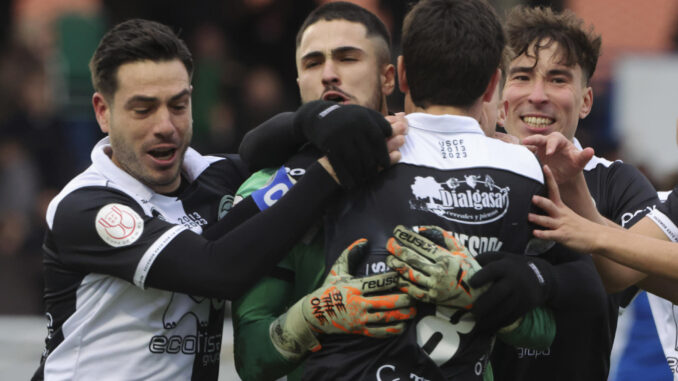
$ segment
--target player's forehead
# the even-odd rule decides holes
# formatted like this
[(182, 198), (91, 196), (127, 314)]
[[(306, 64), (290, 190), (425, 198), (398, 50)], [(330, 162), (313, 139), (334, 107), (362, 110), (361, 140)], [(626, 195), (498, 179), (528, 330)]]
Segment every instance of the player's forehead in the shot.
[(190, 81), (188, 73), (180, 60), (158, 61), (143, 60), (126, 63), (120, 66), (116, 73), (118, 85), (114, 97), (116, 103), (121, 102), (125, 102), (136, 97), (149, 98), (157, 98), (161, 100), (174, 97), (178, 94), (184, 94), (190, 87)]
[(568, 52), (557, 42), (542, 41), (537, 43), (536, 41), (531, 43), (526, 52), (514, 58), (510, 63), (508, 69), (509, 74), (516, 72), (537, 71), (544, 74), (554, 71), (565, 72), (570, 72), (572, 76), (580, 78), (583, 75), (581, 67), (576, 62), (568, 66), (567, 59)]
[(296, 55), (297, 60), (313, 52), (320, 52), (328, 54), (339, 48), (350, 47), (354, 47), (369, 53), (374, 51), (374, 42), (367, 35), (367, 28), (361, 23), (344, 20), (320, 20), (315, 23), (310, 25), (303, 33)]

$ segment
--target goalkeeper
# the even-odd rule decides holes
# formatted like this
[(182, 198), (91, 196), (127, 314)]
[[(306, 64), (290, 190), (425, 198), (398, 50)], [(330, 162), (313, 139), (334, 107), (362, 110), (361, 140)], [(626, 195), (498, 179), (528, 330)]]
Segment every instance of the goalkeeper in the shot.
[[(311, 353), (304, 363), (304, 379), (373, 379), (480, 380), (489, 375), (486, 366), (496, 330), (513, 332), (521, 326), (520, 317), (541, 305), (575, 309), (585, 314), (588, 307), (603, 302), (604, 292), (590, 258), (532, 239), (527, 219), (533, 195), (545, 192), (544, 178), (537, 158), (524, 147), (494, 140), (494, 125), (479, 125), (483, 102), (493, 99), (500, 76), (498, 68), (504, 46), (503, 30), (493, 10), (483, 1), (453, 0), (422, 0), (415, 5), (405, 18), (402, 37), (403, 55), (398, 58), (398, 82), (406, 97), (405, 106), (409, 130), (402, 148), (400, 162), (384, 171), (373, 181), (352, 192), (325, 217), (325, 264), (333, 264), (346, 246), (360, 237), (369, 239), (369, 250), (355, 267), (357, 276), (372, 276), (383, 272), (388, 264), (402, 274), (402, 290), (418, 300), (416, 316), (401, 335), (382, 340), (356, 335), (322, 335), (318, 337), (322, 350)], [(407, 229), (436, 224), (448, 231), (455, 231), (486, 266), (471, 277), (473, 262), (462, 263), (462, 272), (454, 262), (445, 267), (442, 258), (459, 257), (445, 254)], [(562, 269), (571, 264), (573, 282), (557, 276), (552, 262)], [(496, 250), (528, 254), (511, 255)], [(426, 258), (417, 262), (415, 252)]]
[[(306, 295), (317, 289), (321, 293), (328, 288), (321, 286), (325, 266), (322, 256), (322, 232), (317, 229), (307, 236), (270, 275), (259, 283), (246, 295), (234, 303), (235, 349), (236, 366), (242, 379), (275, 379), (295, 369), (314, 346), (311, 338), (303, 340), (311, 323), (303, 324), (303, 300), (318, 300)], [(249, 134), (241, 146), (241, 152), (254, 168), (275, 165), (269, 158), (283, 157), (295, 151), (298, 145), (288, 152), (283, 149), (287, 146), (280, 143), (294, 136), (305, 138), (300, 129), (312, 135), (315, 117), (329, 106), (320, 102), (310, 102), (296, 113), (281, 114)], [(384, 47), (388, 48), (388, 37), (383, 26), (372, 14), (354, 5), (345, 3), (335, 3), (321, 7), (310, 15), (298, 34), (300, 47), (308, 40), (312, 41), (321, 26), (329, 26), (323, 22), (325, 17), (334, 17), (334, 22), (347, 28), (343, 33), (348, 34), (354, 29), (361, 30), (360, 39), (353, 41), (354, 45), (378, 51)], [(553, 337), (553, 322), (548, 314), (541, 310), (535, 310), (524, 319), (519, 329), (507, 336), (506, 340), (518, 340), (522, 346), (539, 347), (547, 345)], [(242, 197), (253, 193), (263, 195), (278, 188), (288, 178), (286, 172), (269, 169), (256, 174), (238, 191)], [(351, 136), (351, 132), (335, 135), (339, 120), (349, 118), (351, 112), (358, 112), (354, 106), (339, 108), (327, 113), (317, 134), (325, 133), (324, 141), (337, 143)], [(388, 53), (380, 63), (384, 76), (380, 78), (381, 98), (375, 102), (355, 96), (353, 102), (376, 108), (385, 114), (385, 97), (393, 88), (393, 68), (388, 61)], [(336, 95), (338, 91), (316, 91), (315, 87), (324, 85), (325, 78), (316, 77), (317, 82), (310, 84), (305, 79), (309, 74), (303, 63), (298, 61), (302, 99), (326, 98), (327, 94)], [(350, 329), (368, 336), (394, 335), (401, 332), (402, 320), (412, 317), (408, 314), (396, 314), (392, 308), (387, 314), (391, 319), (391, 330), (376, 330), (356, 324)], [(343, 77), (337, 74), (334, 80), (347, 92), (354, 94), (367, 93), (348, 86), (355, 85), (352, 72), (343, 70)], [(260, 146), (262, 132), (277, 137), (263, 148), (269, 155), (256, 155), (250, 143), (255, 139)], [(304, 172), (304, 162), (287, 163), (289, 175), (298, 176)], [(387, 117), (394, 125), (394, 132), (401, 131), (403, 126), (393, 117)], [(290, 336), (281, 334), (287, 331), (299, 331), (293, 340), (281, 341)], [(298, 351), (285, 350), (285, 345), (299, 341)], [(378, 282), (389, 282), (393, 276), (380, 274)], [(302, 299), (282, 318), (276, 319), (299, 299)], [(302, 371), (298, 369), (287, 379), (297, 379)], [(384, 33), (370, 32), (377, 24)], [(396, 298), (404, 307), (406, 299), (401, 295)], [(331, 41), (326, 41), (327, 51), (332, 51)], [(521, 304), (506, 309), (515, 312)], [(297, 132), (293, 128), (292, 119), (296, 120)], [(297, 57), (304, 57), (303, 52), (298, 51)], [(360, 310), (366, 304), (354, 306)], [(496, 110), (496, 102), (490, 108)], [(493, 314), (498, 318), (503, 314)], [(363, 244), (354, 247), (364, 248)], [(306, 150), (308, 156), (314, 155)], [(493, 120), (488, 125), (495, 125)], [(380, 328), (389, 326), (382, 324)]]

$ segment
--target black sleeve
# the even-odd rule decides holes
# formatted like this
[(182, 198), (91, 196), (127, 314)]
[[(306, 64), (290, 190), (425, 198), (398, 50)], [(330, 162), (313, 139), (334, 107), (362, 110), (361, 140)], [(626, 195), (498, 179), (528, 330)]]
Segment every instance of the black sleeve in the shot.
[(606, 292), (590, 255), (584, 255), (573, 251), (557, 243), (546, 253), (540, 256), (553, 264), (554, 286), (553, 296), (548, 302), (549, 307), (560, 310), (577, 311), (588, 314), (604, 310), (607, 306)]
[(637, 222), (650, 211), (656, 205), (660, 203), (655, 189), (644, 175), (636, 168), (628, 164), (617, 162), (612, 167), (606, 180), (609, 185), (605, 187), (607, 193), (604, 200), (607, 204), (601, 213), (623, 227), (627, 229)]
[(321, 166), (317, 163), (310, 167), (305, 176), (283, 197), (276, 204), (241, 224), (215, 241), (208, 241), (203, 237), (190, 232), (182, 232), (168, 244), (152, 265), (146, 281), (146, 286), (191, 294), (232, 299), (239, 297), (262, 276), (270, 273), (273, 268), (301, 238), (311, 224), (321, 216), (325, 206), (340, 188)]
[(277, 167), (281, 165), (299, 149), (306, 141), (304, 137), (295, 133), (293, 123), (295, 112), (284, 112), (273, 117), (264, 122), (250, 131), (244, 136), (239, 148), (239, 153), (247, 165), (250, 171), (254, 172), (264, 168)]

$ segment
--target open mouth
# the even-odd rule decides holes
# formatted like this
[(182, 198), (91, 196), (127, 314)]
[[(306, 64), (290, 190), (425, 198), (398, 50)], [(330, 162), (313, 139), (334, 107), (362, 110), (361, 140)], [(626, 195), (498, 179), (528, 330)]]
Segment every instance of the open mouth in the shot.
[(147, 152), (154, 158), (161, 161), (170, 160), (174, 155), (176, 151), (176, 148), (157, 148), (159, 149), (154, 149)]
[(556, 121), (552, 118), (540, 116), (522, 116), (521, 119), (524, 123), (531, 127), (536, 128), (545, 128), (549, 126)]
[(348, 101), (350, 99), (349, 98), (341, 93), (333, 91), (329, 91), (325, 93), (324, 93), (322, 97), (323, 100), (332, 101), (339, 103), (343, 103)]

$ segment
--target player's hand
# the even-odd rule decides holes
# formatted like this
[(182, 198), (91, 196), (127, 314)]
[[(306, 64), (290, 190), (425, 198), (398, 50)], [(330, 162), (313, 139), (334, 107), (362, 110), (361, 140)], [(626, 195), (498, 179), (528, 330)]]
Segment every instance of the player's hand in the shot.
[(537, 134), (523, 138), (522, 143), (527, 146), (533, 146), (532, 150), (537, 156), (543, 164), (549, 165), (553, 173), (558, 184), (565, 184), (573, 180), (576, 176), (581, 174), (583, 169), (593, 156), (595, 151), (591, 148), (587, 148), (580, 150), (560, 132), (553, 132), (547, 135), (541, 135)]
[(469, 281), (471, 287), (489, 287), (476, 301), (472, 309), (478, 325), (489, 331), (494, 332), (502, 327), (511, 326), (529, 311), (546, 303), (554, 293), (552, 265), (543, 259), (533, 256), (498, 251), (480, 254), (475, 258), (483, 267)]
[(375, 338), (384, 338), (402, 333), (405, 328), (405, 322), (417, 315), (413, 300), (408, 295), (397, 290), (398, 276), (395, 272), (391, 272), (362, 278), (357, 278), (350, 274), (351, 264), (356, 264), (367, 250), (367, 240), (361, 238), (349, 246), (336, 261), (322, 286), (306, 296), (290, 308), (287, 313), (278, 318), (271, 326), (271, 335), (273, 343), (284, 356), (291, 358), (287, 354), (297, 352), (299, 357), (309, 351), (316, 351), (321, 348), (315, 334), (358, 334)]
[(532, 213), (528, 213), (528, 220), (549, 230), (544, 230), (534, 229), (533, 233), (535, 237), (545, 240), (552, 240), (560, 243), (574, 250), (585, 253), (594, 252), (599, 232), (599, 226), (587, 219), (579, 215), (567, 206), (561, 199), (559, 189), (553, 174), (548, 166), (544, 166), (544, 173), (549, 191), (549, 198), (536, 195), (532, 198), (532, 203), (548, 214), (544, 215)]
[(416, 299), (427, 302), (450, 307), (469, 309), (486, 287), (471, 288), (467, 282), (476, 272), (480, 270), (480, 266), (464, 246), (459, 244), (453, 236), (439, 227), (431, 226), (420, 228), (419, 234), (411, 231), (402, 226), (397, 226), (387, 244), (387, 249), (391, 254), (387, 259), (387, 265), (396, 271), (401, 275), (399, 285), (401, 289)]
[(377, 174), (379, 170), (389, 167), (392, 162), (387, 148), (386, 139), (392, 135), (392, 129), (388, 121), (379, 112), (357, 105), (340, 105), (334, 102), (318, 100), (304, 104), (296, 113), (294, 120), (295, 129), (326, 155), (341, 185), (345, 188), (349, 189), (363, 183)]
[(391, 165), (396, 163), (401, 159), (401, 155), (399, 148), (403, 146), (405, 142), (405, 136), (407, 133), (409, 126), (404, 112), (401, 112), (394, 115), (389, 115), (384, 118), (391, 124), (392, 134), (387, 140), (387, 147), (389, 154)]

